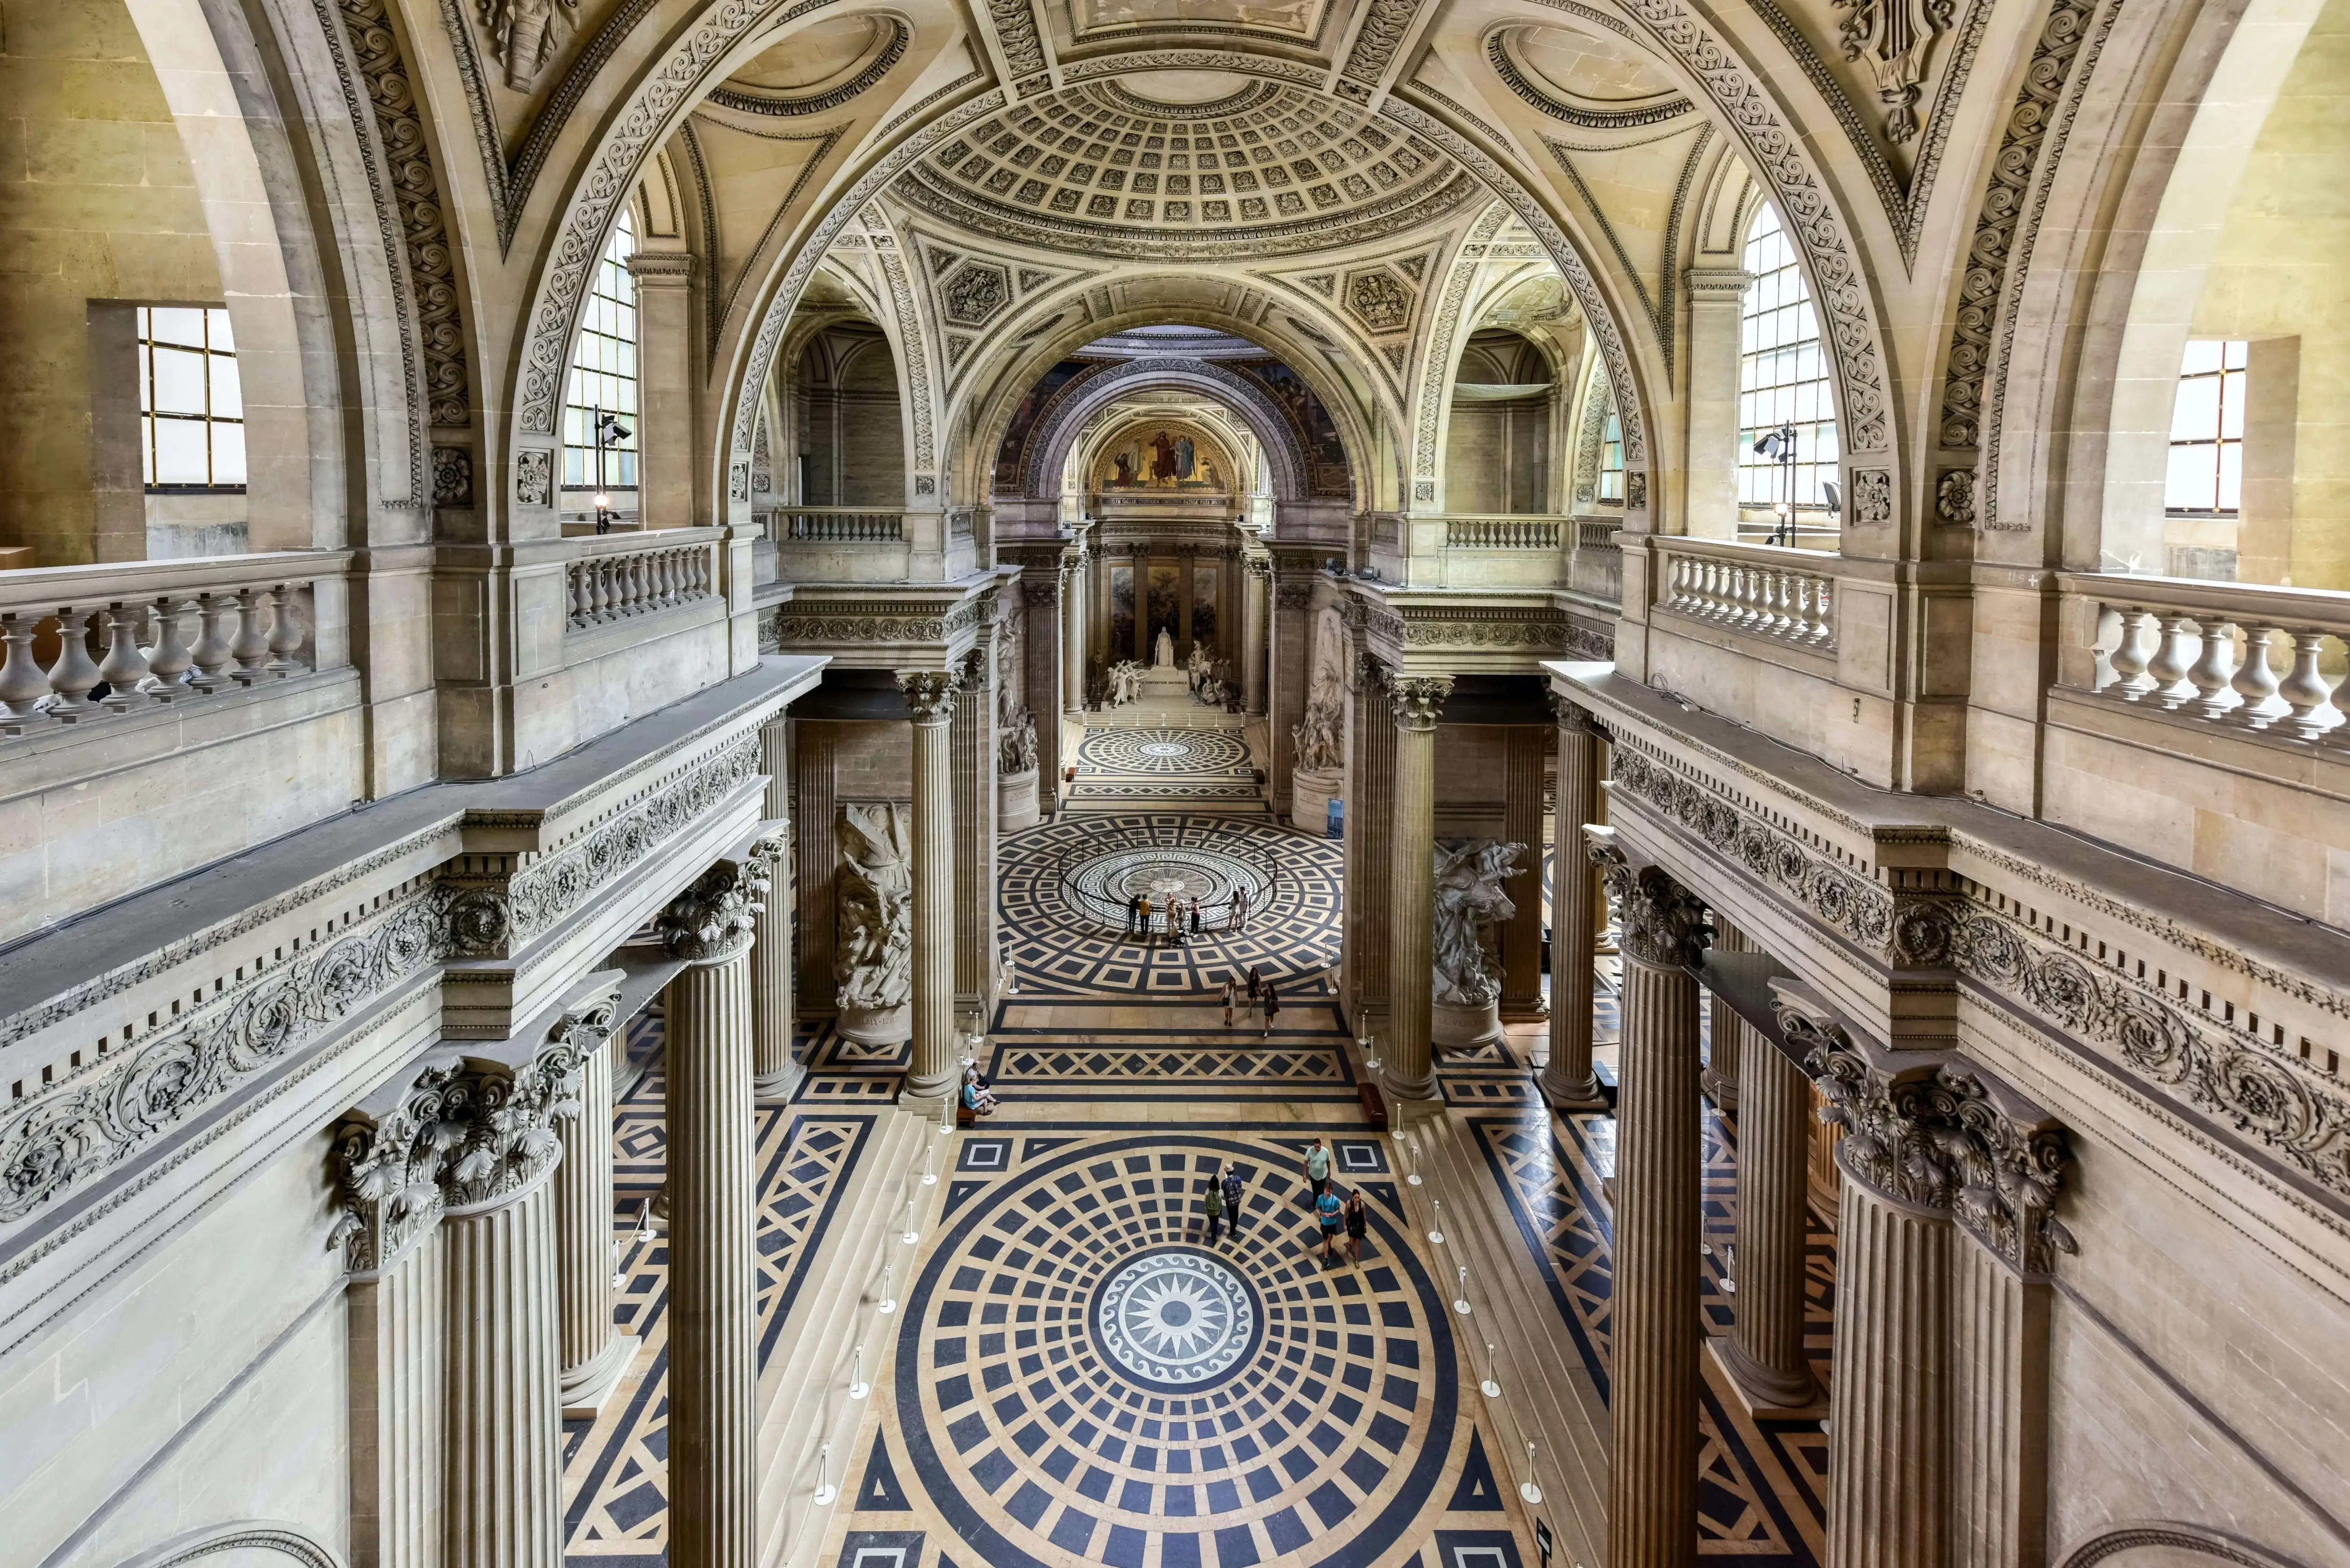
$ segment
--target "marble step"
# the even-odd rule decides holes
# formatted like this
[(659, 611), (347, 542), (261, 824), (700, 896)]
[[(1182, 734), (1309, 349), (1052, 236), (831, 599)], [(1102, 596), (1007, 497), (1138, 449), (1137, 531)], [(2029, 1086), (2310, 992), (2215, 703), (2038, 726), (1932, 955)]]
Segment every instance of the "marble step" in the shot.
[[(853, 1470), (862, 1450), (858, 1434), (879, 1394), (859, 1402), (847, 1397), (855, 1349), (863, 1345), (866, 1378), (879, 1390), (886, 1376), (888, 1351), (898, 1319), (877, 1313), (885, 1262), (894, 1267), (893, 1294), (904, 1295), (918, 1250), (900, 1241), (909, 1173), (920, 1173), (926, 1144), (937, 1140), (934, 1121), (889, 1108), (849, 1177), (849, 1189), (814, 1258), (761, 1381), (760, 1480), (761, 1512), (760, 1562), (769, 1564), (814, 1563), (839, 1502), (858, 1481)], [(840, 1494), (828, 1505), (815, 1502), (819, 1451), (827, 1439), (832, 1445), (827, 1478)], [(926, 1233), (933, 1222), (944, 1179), (935, 1187), (919, 1188), (918, 1216)], [(943, 1170), (951, 1157), (942, 1147), (937, 1168)]]
[[(1472, 1314), (1455, 1321), (1472, 1362), (1471, 1393), (1496, 1359), (1502, 1397), (1487, 1403), (1505, 1453), (1493, 1456), (1504, 1485), (1513, 1487), (1525, 1477), (1524, 1442), (1537, 1443), (1536, 1477), (1546, 1496), (1540, 1512), (1559, 1533), (1558, 1568), (1603, 1564), (1608, 1476), (1607, 1407), (1512, 1214), (1504, 1208), (1473, 1130), (1451, 1116), (1413, 1121), (1409, 1129), (1419, 1141), (1420, 1188), (1402, 1187), (1423, 1253), (1434, 1259), (1437, 1273), (1457, 1289), (1457, 1266), (1467, 1265)], [(1433, 1199), (1440, 1199), (1443, 1247), (1427, 1244)], [(1487, 1344), (1499, 1347), (1493, 1359), (1487, 1356)]]

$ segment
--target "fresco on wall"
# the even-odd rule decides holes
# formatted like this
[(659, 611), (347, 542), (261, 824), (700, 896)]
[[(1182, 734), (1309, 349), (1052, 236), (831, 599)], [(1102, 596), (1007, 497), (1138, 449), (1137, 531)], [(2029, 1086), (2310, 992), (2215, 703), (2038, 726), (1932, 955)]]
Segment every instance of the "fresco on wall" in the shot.
[(1023, 490), (1029, 443), (1048, 414), (1080, 379), (1110, 367), (1105, 362), (1071, 359), (1058, 362), (1031, 387), (1017, 407), (999, 449), (994, 467), (993, 490), (998, 494), (1017, 494)]
[(1350, 496), (1351, 478), (1346, 452), (1330, 416), (1304, 378), (1281, 360), (1232, 361), (1229, 368), (1256, 382), (1281, 408), (1308, 461), (1310, 493), (1315, 496)]
[(1217, 606), (1219, 570), (1215, 566), (1201, 565), (1194, 567), (1191, 639), (1193, 644), (1213, 651), (1218, 648), (1217, 636), (1218, 627)]
[(1187, 492), (1228, 493), (1234, 488), (1239, 471), (1222, 446), (1204, 431), (1191, 424), (1172, 421), (1136, 426), (1111, 442), (1096, 463), (1093, 483), (1096, 490), (1115, 493)]
[(1110, 607), (1107, 659), (1112, 663), (1132, 657), (1136, 643), (1136, 584), (1133, 566), (1112, 566), (1109, 577)]

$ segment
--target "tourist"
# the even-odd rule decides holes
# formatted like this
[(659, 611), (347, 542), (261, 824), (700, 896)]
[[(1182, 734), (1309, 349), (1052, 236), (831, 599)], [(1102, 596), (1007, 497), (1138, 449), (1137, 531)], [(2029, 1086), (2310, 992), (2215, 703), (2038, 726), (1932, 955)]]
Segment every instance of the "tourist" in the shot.
[(1130, 936), (1136, 932), (1140, 917), (1143, 902), (1139, 894), (1130, 896), (1128, 904), (1126, 933)]
[(1141, 936), (1146, 945), (1149, 945), (1151, 934), (1152, 907), (1149, 898), (1146, 895), (1139, 897), (1139, 907)]
[(1231, 903), (1232, 916), (1231, 924), (1232, 929), (1237, 932), (1245, 931), (1249, 907), (1248, 895), (1244, 888), (1235, 888)]
[(1229, 974), (1222, 987), (1222, 998), (1224, 1026), (1229, 1029), (1233, 1024), (1233, 1014), (1237, 993), (1237, 983)]
[(1263, 1035), (1268, 1036), (1279, 1012), (1279, 1001), (1274, 983), (1267, 980), (1263, 987)]
[(1321, 1257), (1324, 1262), (1335, 1261), (1335, 1248), (1343, 1221), (1343, 1206), (1332, 1184), (1325, 1182), (1315, 1203), (1323, 1243)]
[(1330, 1156), (1321, 1138), (1317, 1137), (1313, 1139), (1304, 1159), (1304, 1171), (1307, 1183), (1309, 1199), (1327, 1183), (1330, 1172)]
[(1206, 1242), (1212, 1245), (1218, 1239), (1220, 1224), (1226, 1210), (1222, 1185), (1213, 1174), (1207, 1180), (1204, 1203), (1207, 1219)]
[(1230, 1231), (1236, 1241), (1243, 1212), (1244, 1182), (1235, 1164), (1228, 1162), (1223, 1168), (1222, 1183)]
[(1191, 902), (1189, 912), (1189, 929), (1191, 937), (1197, 940), (1201, 930), (1201, 919), (1199, 900), (1195, 898)]
[(1246, 975), (1246, 992), (1250, 1011), (1253, 1014), (1257, 1011), (1261, 999), (1263, 984), (1258, 968), (1252, 964)]
[(1344, 1208), (1344, 1225), (1351, 1261), (1359, 1267), (1363, 1242), (1367, 1230), (1367, 1209), (1360, 1192), (1357, 1189), (1348, 1196)]
[(964, 1108), (979, 1116), (992, 1115), (997, 1105), (996, 1097), (988, 1090), (974, 1070), (967, 1073), (962, 1089), (962, 1102)]

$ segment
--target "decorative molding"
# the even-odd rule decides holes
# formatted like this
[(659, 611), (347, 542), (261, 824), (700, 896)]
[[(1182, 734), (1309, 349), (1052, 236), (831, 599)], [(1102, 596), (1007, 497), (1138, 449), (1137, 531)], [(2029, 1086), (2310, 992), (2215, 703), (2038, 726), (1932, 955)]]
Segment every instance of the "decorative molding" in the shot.
[(1586, 825), (1582, 827), (1591, 864), (1598, 869), (1619, 914), (1622, 947), (1627, 957), (1658, 967), (1682, 969), (1698, 965), (1710, 937), (1703, 901), (1659, 866), (1632, 867), (1609, 827)]
[[(1415, 434), (1415, 474), (1433, 479), (1438, 471), (1439, 430), (1451, 379), (1454, 342), (1470, 290), (1485, 260), (1484, 248), (1508, 219), (1508, 209), (1498, 202), (1488, 207), (1464, 237), (1451, 267), (1430, 330)], [(1435, 498), (1432, 486), (1426, 501), (1432, 504)]]
[(432, 494), (434, 506), (470, 507), (474, 502), (473, 457), (470, 448), (452, 445), (436, 445), (432, 448)]
[(1378, 87), (1420, 7), (1421, 0), (1370, 0), (1340, 76), (1373, 90)]
[(1935, 522), (1943, 526), (1972, 527), (1977, 518), (1976, 471), (1971, 467), (1947, 469), (1940, 473), (1936, 484)]
[(935, 443), (928, 341), (903, 256), (896, 248), (877, 252), (877, 258), (888, 285), (899, 331), (901, 352), (914, 427), (913, 470), (930, 470), (935, 466)]
[(835, 604), (795, 600), (775, 609), (776, 632), (783, 647), (846, 644), (940, 646), (951, 641), (958, 633), (977, 624), (977, 606), (969, 602), (944, 608), (934, 604), (846, 601)]
[[(986, 8), (1005, 62), (1016, 82), (1047, 69), (1047, 63), (1034, 16), (1027, 0), (986, 0)], [(1021, 96), (1025, 96), (1024, 81)]]
[(1920, 129), (1916, 106), (1921, 92), (1920, 82), (1936, 41), (1951, 21), (1951, 0), (1833, 0), (1845, 14), (1838, 23), (1838, 43), (1846, 60), (1865, 60), (1877, 82), (1886, 139), (1898, 147), (1915, 140)]
[(2201, 1526), (2168, 1522), (2131, 1523), (2105, 1531), (2064, 1557), (2060, 1568), (2095, 1568), (2116, 1557), (2143, 1551), (2184, 1553), (2245, 1568), (2300, 1568), (2293, 1560)]
[(1851, 487), (1850, 504), (1853, 522), (1857, 525), (1871, 526), (1889, 525), (1893, 522), (1894, 505), (1892, 477), (1888, 470), (1878, 468), (1855, 468), (1850, 471)]
[(1508, 29), (1498, 29), (1486, 39), (1486, 57), (1498, 79), (1516, 97), (1547, 118), (1591, 130), (1627, 130), (1662, 123), (1692, 112), (1696, 107), (1691, 99), (1677, 94), (1637, 109), (1618, 110), (1593, 109), (1572, 105), (1550, 95), (1520, 70), (1504, 44)]
[(904, 56), (910, 41), (911, 30), (908, 24), (896, 16), (876, 14), (874, 18), (889, 29), (889, 36), (868, 64), (847, 80), (828, 89), (801, 94), (752, 90), (721, 85), (709, 94), (706, 102), (740, 113), (766, 116), (798, 117), (821, 113), (844, 105), (876, 86)]
[(523, 448), (516, 451), (515, 462), (515, 504), (521, 507), (545, 507), (553, 504), (552, 452), (543, 448)]
[(1083, 433), (1085, 423), (1121, 398), (1159, 385), (1179, 385), (1187, 379), (1205, 382), (1243, 412), (1277, 472), (1282, 485), (1298, 498), (1311, 493), (1311, 470), (1303, 427), (1255, 379), (1213, 360), (1150, 358), (1102, 365), (1098, 369), (1075, 377), (1054, 393), (1024, 447), (1023, 493), (1042, 499), (1058, 494), (1057, 469), (1070, 444)]

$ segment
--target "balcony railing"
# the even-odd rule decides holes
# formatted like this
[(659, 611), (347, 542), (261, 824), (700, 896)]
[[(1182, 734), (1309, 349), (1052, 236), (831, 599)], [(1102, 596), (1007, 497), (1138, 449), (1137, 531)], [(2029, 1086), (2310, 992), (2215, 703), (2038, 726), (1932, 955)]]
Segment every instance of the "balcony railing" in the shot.
[(1505, 551), (1557, 551), (1560, 547), (1560, 523), (1555, 516), (1455, 516), (1447, 518), (1446, 543), (1448, 548)]
[(321, 639), (315, 584), (340, 574), (350, 556), (342, 551), (287, 551), (219, 557), (0, 572), (0, 734), (23, 735), (46, 726), (84, 723), (160, 705), (192, 701), (344, 663), (342, 628)]
[(711, 597), (714, 591), (713, 530), (680, 531), (667, 539), (660, 533), (581, 541), (582, 554), (568, 564), (569, 628), (577, 631), (632, 617), (660, 611)]
[(1744, 635), (1761, 637), (1825, 654), (1835, 649), (1834, 578), (1765, 557), (1794, 554), (1762, 547), (1708, 544), (1693, 546), (1690, 541), (1675, 538), (1667, 548), (1659, 608)]
[(769, 524), (770, 536), (779, 544), (899, 544), (906, 538), (903, 509), (788, 506), (776, 508)]
[(2063, 574), (2063, 587), (2080, 600), (2090, 659), (2068, 659), (2059, 682), (2184, 720), (2292, 742), (2350, 749), (2350, 697), (2338, 675), (2350, 645), (2350, 595), (2179, 579)]

